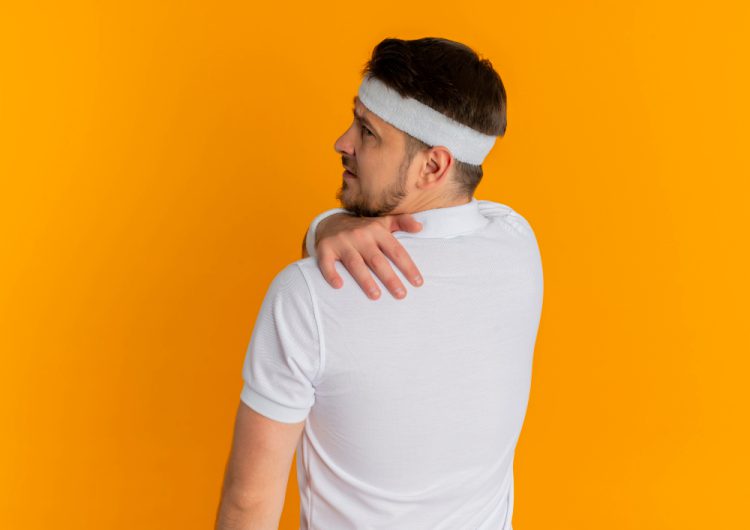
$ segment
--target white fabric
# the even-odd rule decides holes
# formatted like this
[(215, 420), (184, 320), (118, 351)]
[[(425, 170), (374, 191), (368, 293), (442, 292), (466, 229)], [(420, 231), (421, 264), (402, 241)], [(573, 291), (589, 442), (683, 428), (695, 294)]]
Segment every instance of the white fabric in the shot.
[(264, 298), (245, 356), (241, 400), (256, 411), (279, 422), (306, 422), (297, 449), (297, 472), (301, 503), (300, 530), (511, 530), (514, 492), (513, 467), (515, 448), (524, 420), (530, 388), (533, 354), (544, 292), (541, 258), (533, 231), (524, 218), (506, 205), (473, 199), (467, 204), (412, 213), (424, 225), (420, 233), (393, 232), (421, 270), (425, 284), (414, 288), (394, 265), (394, 270), (408, 289), (406, 299), (394, 299), (375, 276), (383, 295), (371, 301), (340, 262), (335, 265), (345, 284), (336, 290), (324, 280), (313, 256), (290, 263), (275, 276)]
[(474, 165), (480, 165), (495, 144), (496, 136), (484, 134), (453, 119), (421, 102), (414, 98), (404, 97), (375, 77), (365, 75), (359, 87), (358, 96), (363, 105), (386, 122), (431, 146), (444, 146), (448, 148), (455, 159)]

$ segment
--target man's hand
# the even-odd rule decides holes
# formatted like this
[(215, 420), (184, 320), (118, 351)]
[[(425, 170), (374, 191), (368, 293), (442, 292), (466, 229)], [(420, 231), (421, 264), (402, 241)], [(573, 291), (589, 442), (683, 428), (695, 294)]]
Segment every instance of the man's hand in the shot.
[(360, 217), (344, 213), (338, 213), (321, 220), (316, 232), (316, 250), (318, 257), (318, 265), (326, 281), (334, 288), (343, 286), (343, 280), (336, 271), (335, 261), (341, 261), (346, 268), (369, 297), (374, 300), (379, 298), (380, 292), (371, 274), (371, 269), (393, 296), (399, 299), (405, 297), (406, 293), (404, 286), (389, 264), (386, 255), (415, 287), (422, 285), (422, 279), (419, 271), (402, 245), (391, 233), (398, 230), (410, 232), (419, 232), (423, 226), (409, 214), (402, 214), (377, 217)]

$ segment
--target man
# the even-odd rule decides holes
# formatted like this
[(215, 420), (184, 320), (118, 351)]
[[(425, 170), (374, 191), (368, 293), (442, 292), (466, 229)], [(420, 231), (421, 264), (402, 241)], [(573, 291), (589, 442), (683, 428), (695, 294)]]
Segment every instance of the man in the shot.
[[(217, 520), (218, 529), (275, 529), (279, 524), (291, 462), (296, 448), (301, 505), (300, 529), (495, 529), (512, 530), (514, 451), (524, 419), (530, 387), (533, 352), (541, 312), (543, 289), (541, 259), (533, 230), (522, 216), (506, 205), (474, 199), (473, 192), (482, 176), (481, 163), (505, 128), (505, 90), (491, 64), (464, 45), (443, 39), (428, 38), (415, 40), (384, 39), (374, 50), (354, 103), (352, 124), (334, 144), (346, 170), (337, 197), (344, 208), (329, 210), (315, 218), (304, 240), (309, 257), (293, 262), (277, 274), (266, 293), (245, 357), (242, 392)], [(378, 284), (369, 275), (368, 265), (396, 297), (364, 296), (355, 281), (364, 289)], [(394, 293), (403, 280), (419, 286), (408, 295)], [(419, 274), (409, 255), (420, 265), (423, 282), (413, 278)], [(402, 272), (396, 275), (385, 256), (390, 257)], [(317, 268), (316, 252), (320, 252), (321, 275)]]

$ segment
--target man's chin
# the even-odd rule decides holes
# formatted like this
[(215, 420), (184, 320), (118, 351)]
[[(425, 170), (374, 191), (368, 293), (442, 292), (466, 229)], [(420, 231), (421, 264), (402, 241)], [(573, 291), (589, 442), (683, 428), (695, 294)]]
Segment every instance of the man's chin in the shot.
[(341, 205), (340, 207), (350, 211), (355, 204), (352, 200), (351, 194), (351, 190), (344, 185), (343, 187), (339, 189), (336, 195), (336, 199), (338, 200)]
[(336, 197), (340, 204), (340, 207), (347, 210), (355, 215), (363, 215), (363, 211), (367, 210), (366, 206), (363, 210), (363, 206), (361, 202), (356, 200), (356, 198), (345, 191), (338, 193)]

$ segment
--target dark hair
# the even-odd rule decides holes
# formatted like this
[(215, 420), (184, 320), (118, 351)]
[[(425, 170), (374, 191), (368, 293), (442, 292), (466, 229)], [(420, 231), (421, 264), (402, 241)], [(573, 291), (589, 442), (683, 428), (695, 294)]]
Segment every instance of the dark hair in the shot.
[[(472, 49), (461, 43), (442, 38), (429, 37), (413, 40), (386, 38), (375, 47), (369, 60), (362, 71), (362, 75), (371, 75), (383, 82), (404, 97), (412, 97), (453, 119), (482, 133), (503, 137), (506, 129), (506, 93), (500, 77), (488, 59), (482, 58)], [(482, 166), (469, 164), (455, 160), (456, 177), (459, 194), (473, 194), (483, 175)], [(407, 156), (409, 160), (420, 150), (430, 146), (407, 133)]]

